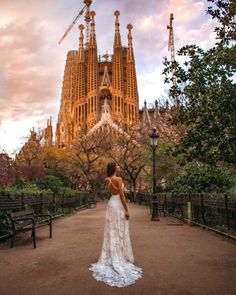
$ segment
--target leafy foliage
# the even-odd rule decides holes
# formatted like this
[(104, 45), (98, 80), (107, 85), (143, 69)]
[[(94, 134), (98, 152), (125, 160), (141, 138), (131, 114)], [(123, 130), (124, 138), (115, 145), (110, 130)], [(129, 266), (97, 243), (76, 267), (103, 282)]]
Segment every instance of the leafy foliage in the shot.
[(186, 57), (186, 60), (182, 66), (177, 62), (171, 64), (166, 58), (164, 61), (165, 68), (163, 73), (166, 77), (165, 82), (170, 83), (174, 81), (170, 76), (174, 66), (176, 80), (176, 84), (170, 88), (170, 96), (179, 98), (181, 105), (177, 114), (174, 119), (174, 123), (185, 127), (186, 132), (176, 150), (177, 153), (183, 153), (186, 162), (195, 160), (213, 164), (221, 160), (229, 162), (236, 162), (236, 157), (231, 150), (228, 138), (228, 131), (232, 129), (236, 124), (236, 85), (233, 78), (236, 66), (235, 58), (236, 54), (235, 37), (235, 23), (234, 19), (235, 3), (233, 6), (233, 1), (220, 1), (210, 0), (216, 5), (215, 8), (209, 7), (208, 12), (211, 16), (219, 21), (219, 26), (215, 30), (220, 39), (216, 46), (210, 49), (205, 51), (196, 45), (187, 45), (183, 47), (178, 51), (178, 55)]
[(236, 179), (231, 176), (227, 171), (217, 167), (206, 164), (195, 163), (187, 166), (185, 173), (174, 181), (168, 188), (169, 191), (177, 193), (192, 193), (213, 192), (224, 192), (228, 190), (236, 184)]
[(1, 152), (0, 155), (0, 185), (3, 184), (14, 184), (15, 182), (15, 169), (13, 160), (11, 159), (7, 153), (3, 152)]
[(7, 195), (13, 197), (20, 196), (22, 193), (32, 195), (36, 195), (40, 193), (51, 193), (53, 192), (49, 189), (40, 189), (36, 184), (32, 183), (25, 183), (24, 185), (22, 184), (21, 186), (13, 185), (1, 185), (0, 188), (0, 194), (1, 196), (5, 196)]
[(63, 183), (60, 178), (53, 175), (45, 175), (37, 184), (40, 189), (45, 190), (50, 189), (52, 192), (57, 193), (63, 193)]
[[(182, 168), (179, 163), (181, 160), (181, 156), (177, 157), (173, 155), (174, 144), (170, 142), (163, 139), (159, 139), (156, 152), (156, 157), (157, 177), (157, 181), (158, 189), (161, 189), (161, 187), (167, 185), (175, 179), (181, 172)], [(148, 138), (145, 149), (143, 157), (144, 157), (145, 165), (144, 171), (142, 174), (142, 180), (147, 183), (152, 187), (152, 173), (153, 159), (152, 150), (148, 143), (149, 138)]]

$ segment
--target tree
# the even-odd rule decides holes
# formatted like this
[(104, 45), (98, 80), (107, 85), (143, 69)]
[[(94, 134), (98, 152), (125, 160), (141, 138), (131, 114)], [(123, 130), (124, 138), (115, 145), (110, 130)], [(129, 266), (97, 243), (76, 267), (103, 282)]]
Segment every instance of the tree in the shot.
[(173, 79), (169, 77), (174, 66), (177, 83), (170, 88), (170, 96), (174, 97), (177, 93), (181, 103), (180, 108), (173, 121), (175, 124), (184, 125), (185, 129), (185, 134), (182, 138), (176, 150), (177, 153), (182, 153), (187, 161), (193, 161), (195, 160), (213, 164), (217, 163), (218, 161), (235, 162), (235, 157), (232, 153), (228, 138), (228, 132), (236, 123), (236, 85), (233, 78), (235, 70), (235, 58), (236, 54), (235, 39), (235, 5), (233, 1), (228, 0), (222, 1), (210, 0), (208, 1), (214, 3), (214, 8), (209, 7), (207, 12), (214, 18), (218, 19), (219, 25), (215, 30), (217, 34), (219, 42), (212, 48), (205, 51), (196, 45), (187, 45), (183, 47), (178, 51), (178, 55), (187, 57), (182, 67), (177, 61), (173, 65), (165, 59), (164, 62), (165, 68), (163, 73), (166, 77), (165, 82), (170, 83)]
[(213, 192), (225, 192), (236, 184), (236, 179), (229, 175), (228, 171), (221, 169), (221, 168), (200, 163), (192, 163), (187, 166), (184, 174), (180, 176), (169, 186), (168, 190), (177, 193), (192, 193)]
[(144, 168), (146, 164), (144, 156), (144, 151), (143, 138), (138, 128), (134, 126), (130, 126), (127, 134), (117, 134), (116, 138), (112, 138), (114, 143), (112, 148), (109, 153), (110, 157), (120, 166), (123, 174), (124, 179), (130, 183), (130, 191), (133, 192), (133, 198), (136, 199), (136, 191), (137, 181), (140, 174)]
[[(180, 175), (183, 169), (178, 162), (181, 162), (181, 156), (177, 157), (173, 155), (173, 150), (176, 143), (170, 142), (168, 138), (159, 138), (156, 153), (156, 163), (157, 189), (160, 190), (164, 189), (164, 187), (169, 185), (174, 179)], [(153, 158), (152, 149), (149, 142), (151, 138), (146, 138), (143, 147), (144, 151), (143, 152), (143, 159), (145, 163), (145, 166), (140, 176), (145, 183), (150, 185), (148, 187), (152, 189), (153, 181), (152, 177), (153, 177), (152, 171), (153, 167)]]
[(42, 137), (40, 133), (38, 134), (33, 130), (31, 130), (31, 133), (29, 138), (20, 151), (19, 154), (17, 154), (15, 162), (16, 164), (17, 173), (23, 176), (23, 178), (28, 179), (26, 180), (32, 181), (40, 178), (43, 174), (43, 167), (41, 166), (40, 159), (42, 151), (42, 147), (40, 143)]
[(102, 131), (98, 134), (93, 134), (89, 136), (81, 136), (80, 140), (74, 141), (68, 155), (68, 157), (70, 168), (79, 181), (77, 186), (94, 191), (98, 189), (101, 185), (104, 174), (105, 169), (104, 168), (105, 156), (107, 152), (110, 148), (110, 139), (107, 135), (106, 131)]
[(5, 185), (14, 184), (15, 182), (15, 172), (14, 163), (13, 161), (7, 153), (3, 151), (3, 152), (0, 153), (0, 185)]

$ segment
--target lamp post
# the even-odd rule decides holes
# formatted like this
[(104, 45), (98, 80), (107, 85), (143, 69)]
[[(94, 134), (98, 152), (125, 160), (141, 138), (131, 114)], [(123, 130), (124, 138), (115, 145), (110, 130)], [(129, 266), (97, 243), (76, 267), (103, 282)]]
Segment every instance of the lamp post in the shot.
[(158, 214), (158, 204), (156, 186), (156, 151), (157, 143), (159, 136), (158, 132), (157, 132), (156, 128), (153, 128), (151, 135), (150, 133), (150, 138), (153, 155), (153, 197), (151, 203), (152, 201), (152, 214), (151, 221), (159, 221)]

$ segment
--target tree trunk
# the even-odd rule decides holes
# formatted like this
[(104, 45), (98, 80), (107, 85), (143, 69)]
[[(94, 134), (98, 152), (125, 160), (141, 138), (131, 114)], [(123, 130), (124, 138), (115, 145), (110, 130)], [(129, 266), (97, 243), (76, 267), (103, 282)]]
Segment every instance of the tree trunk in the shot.
[(133, 188), (133, 199), (135, 203), (136, 201), (136, 179), (134, 179), (132, 180)]
[(130, 199), (133, 203), (134, 200), (133, 199), (132, 187), (132, 183), (131, 178), (129, 183), (130, 185)]

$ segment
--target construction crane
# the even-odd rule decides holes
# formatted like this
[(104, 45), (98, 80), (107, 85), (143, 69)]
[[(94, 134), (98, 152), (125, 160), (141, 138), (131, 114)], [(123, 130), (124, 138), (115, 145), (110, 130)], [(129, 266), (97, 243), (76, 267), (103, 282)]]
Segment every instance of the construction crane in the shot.
[(61, 44), (65, 38), (71, 30), (76, 23), (80, 17), (84, 12), (86, 10), (85, 16), (86, 28), (86, 44), (88, 44), (89, 36), (89, 23), (91, 19), (90, 16), (90, 7), (92, 3), (92, 0), (85, 0), (83, 1), (84, 5), (83, 7), (80, 11), (79, 14), (75, 17), (73, 21), (68, 28), (64, 34), (61, 38), (58, 43)]
[[(171, 62), (172, 74), (173, 86), (176, 86), (176, 82), (175, 69), (173, 65), (173, 64), (175, 61), (175, 56), (174, 41), (173, 24), (174, 16), (172, 12), (170, 15), (170, 23), (171, 24), (167, 25), (167, 30), (169, 30), (168, 50), (169, 51), (171, 52)], [(175, 102), (178, 107), (179, 105), (179, 99), (176, 93), (175, 96)]]
[(168, 47), (168, 51), (171, 51), (171, 62), (173, 63), (175, 60), (174, 43), (173, 25), (174, 16), (172, 12), (170, 15), (170, 25), (167, 25), (167, 30), (169, 30), (169, 36)]

